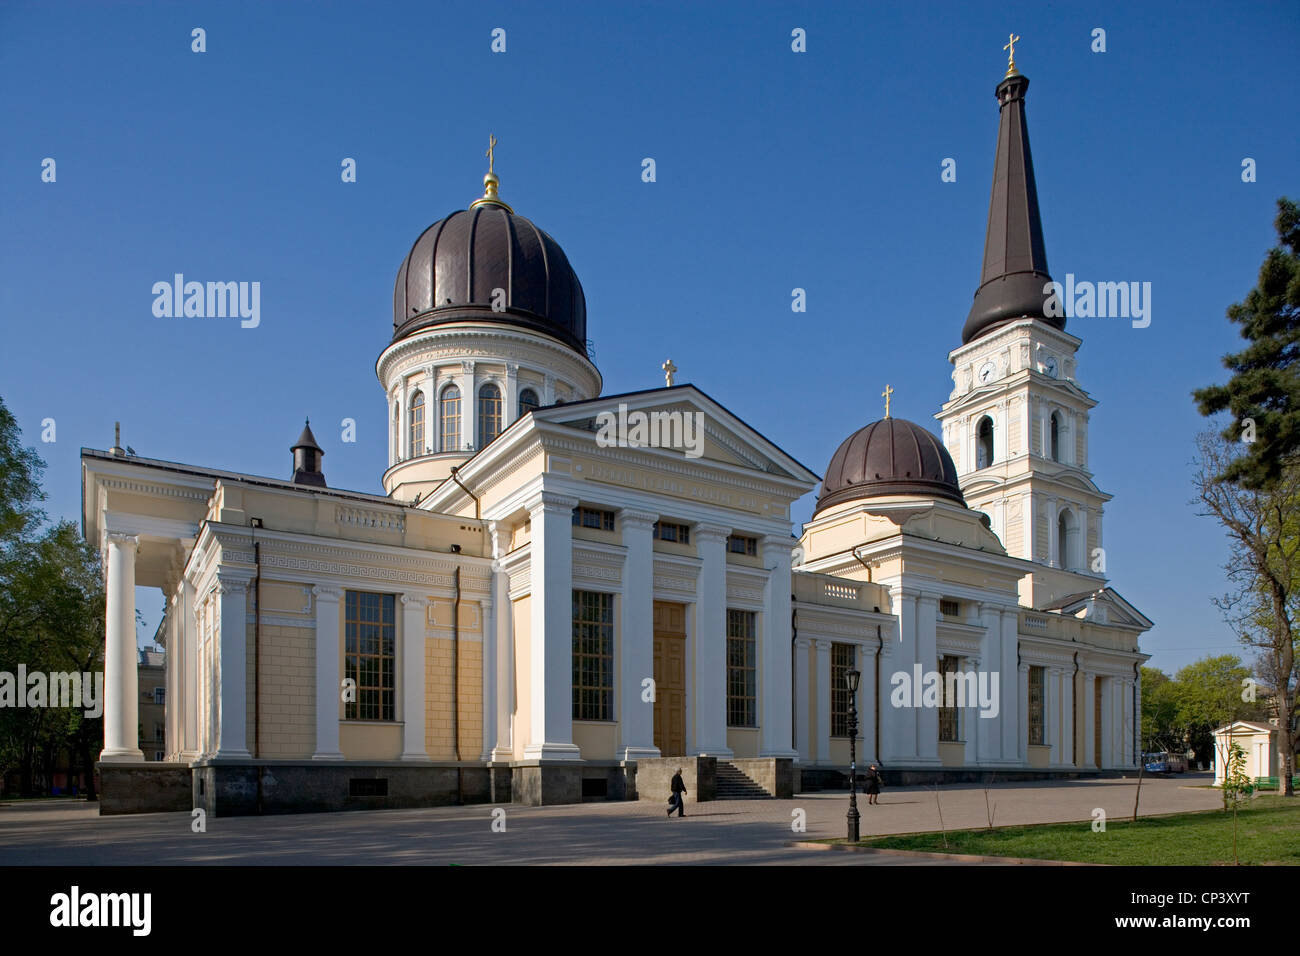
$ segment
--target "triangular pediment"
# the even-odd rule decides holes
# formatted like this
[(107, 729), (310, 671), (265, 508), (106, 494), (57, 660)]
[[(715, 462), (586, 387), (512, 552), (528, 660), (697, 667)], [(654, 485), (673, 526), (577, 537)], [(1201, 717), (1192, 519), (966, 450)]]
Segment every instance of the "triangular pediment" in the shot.
[(1057, 612), (1102, 624), (1148, 629), (1155, 625), (1150, 620), (1112, 588), (1106, 586), (1095, 592), (1084, 592), (1066, 596), (1039, 610)]

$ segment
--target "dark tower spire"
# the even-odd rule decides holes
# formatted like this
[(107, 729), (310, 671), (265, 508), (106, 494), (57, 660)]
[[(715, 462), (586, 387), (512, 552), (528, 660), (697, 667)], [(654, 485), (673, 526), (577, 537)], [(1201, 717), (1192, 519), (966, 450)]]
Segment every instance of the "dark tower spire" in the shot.
[(324, 452), (317, 443), (310, 428), (308, 419), (295, 445), (291, 447), (294, 464), (294, 471), (291, 479), (293, 483), (325, 487), (326, 483), (321, 468), (321, 460)]
[(1047, 317), (1044, 310), (1050, 293), (1043, 289), (1050, 282), (1023, 102), (1030, 80), (1016, 71), (1012, 61), (1006, 77), (996, 87), (996, 97), (1000, 105), (1000, 120), (981, 281), (962, 333), (963, 345), (991, 329), (1023, 317), (1039, 318), (1061, 330), (1065, 325), (1064, 316)]

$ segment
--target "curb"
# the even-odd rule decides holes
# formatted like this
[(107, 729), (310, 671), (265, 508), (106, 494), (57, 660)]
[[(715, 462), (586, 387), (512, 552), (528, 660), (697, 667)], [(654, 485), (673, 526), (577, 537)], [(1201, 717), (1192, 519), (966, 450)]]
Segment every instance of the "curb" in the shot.
[(922, 859), (952, 860), (970, 863), (994, 863), (1008, 865), (1053, 866), (1104, 866), (1104, 864), (1083, 863), (1083, 862), (995, 856), (875, 848), (844, 844), (834, 844), (807, 842), (788, 842), (786, 846), (795, 848), (898, 856)]

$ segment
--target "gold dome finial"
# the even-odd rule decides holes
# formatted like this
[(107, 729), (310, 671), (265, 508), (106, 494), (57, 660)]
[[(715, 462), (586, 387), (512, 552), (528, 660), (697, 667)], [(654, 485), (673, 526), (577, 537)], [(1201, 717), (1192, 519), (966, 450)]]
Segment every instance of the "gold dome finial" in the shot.
[(499, 180), (494, 171), (494, 151), (498, 140), (490, 133), (489, 138), (489, 147), (485, 154), (489, 161), (489, 169), (483, 180), (484, 186), (484, 195), (471, 204), (471, 208), (483, 205), (492, 204), (500, 206), (509, 212), (513, 212), (510, 206), (502, 201), (498, 196)]
[(887, 384), (884, 391), (880, 394), (885, 398), (885, 412), (884, 417), (888, 420), (891, 416), (890, 406), (892, 395), (895, 390), (888, 384)]
[(1018, 74), (1014, 60), (1014, 46), (1021, 38), (1013, 33), (1009, 34), (1009, 43), (1002, 48), (1009, 51), (1008, 68), (1004, 78), (1013, 76)]

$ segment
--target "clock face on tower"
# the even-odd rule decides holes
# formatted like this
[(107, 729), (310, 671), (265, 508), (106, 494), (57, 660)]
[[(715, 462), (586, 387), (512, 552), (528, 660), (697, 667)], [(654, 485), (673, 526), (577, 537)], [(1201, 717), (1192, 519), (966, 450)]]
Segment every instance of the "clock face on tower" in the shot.
[(988, 361), (978, 369), (977, 377), (980, 384), (987, 384), (994, 379), (996, 372), (996, 367), (993, 361)]
[(1052, 356), (1048, 356), (1044, 362), (1044, 370), (1047, 375), (1052, 378), (1056, 378), (1058, 373), (1058, 364), (1056, 358)]

